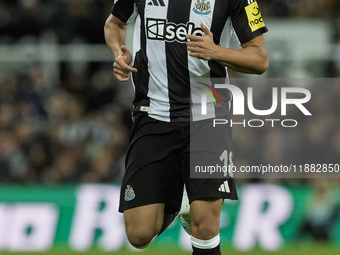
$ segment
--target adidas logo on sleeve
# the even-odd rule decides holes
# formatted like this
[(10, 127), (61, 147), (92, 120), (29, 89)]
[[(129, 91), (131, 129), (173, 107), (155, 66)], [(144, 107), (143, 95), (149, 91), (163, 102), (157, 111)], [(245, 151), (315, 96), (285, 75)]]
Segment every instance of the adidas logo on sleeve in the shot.
[(151, 6), (163, 6), (164, 8), (165, 4), (163, 0), (152, 0), (148, 2), (148, 5)]

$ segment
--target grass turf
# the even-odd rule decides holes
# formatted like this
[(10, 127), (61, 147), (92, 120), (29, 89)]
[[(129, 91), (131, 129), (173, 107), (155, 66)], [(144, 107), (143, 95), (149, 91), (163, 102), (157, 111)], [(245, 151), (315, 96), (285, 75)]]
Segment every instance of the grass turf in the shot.
[[(308, 245), (304, 244), (305, 245), (297, 245), (286, 247), (282, 250), (273, 252), (265, 251), (261, 249), (255, 249), (249, 252), (245, 252), (237, 251), (231, 248), (230, 249), (222, 248), (222, 255), (336, 255), (340, 254), (340, 246), (332, 246), (328, 245), (312, 244)], [(190, 255), (191, 252), (184, 251), (176, 249), (172, 249), (168, 247), (164, 249), (156, 248), (150, 248), (146, 250), (137, 252), (125, 249), (120, 250), (115, 252), (105, 252), (97, 250), (93, 250), (84, 252), (77, 252), (68, 250), (60, 249), (53, 250), (46, 252), (8, 252), (0, 251), (0, 255), (31, 255), (35, 254), (40, 255), (77, 255), (106, 255), (110, 254), (115, 255), (172, 255)]]

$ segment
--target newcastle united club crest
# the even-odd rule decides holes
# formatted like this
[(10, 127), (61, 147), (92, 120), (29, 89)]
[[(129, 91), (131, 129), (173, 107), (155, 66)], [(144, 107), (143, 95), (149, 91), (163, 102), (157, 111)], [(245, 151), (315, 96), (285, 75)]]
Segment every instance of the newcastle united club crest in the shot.
[(198, 14), (203, 15), (207, 15), (211, 13), (211, 6), (210, 1), (201, 0), (197, 0), (197, 1), (194, 5), (193, 11)]
[(125, 198), (123, 198), (127, 201), (130, 201), (134, 199), (135, 198), (135, 194), (133, 188), (129, 185), (127, 185), (125, 191)]

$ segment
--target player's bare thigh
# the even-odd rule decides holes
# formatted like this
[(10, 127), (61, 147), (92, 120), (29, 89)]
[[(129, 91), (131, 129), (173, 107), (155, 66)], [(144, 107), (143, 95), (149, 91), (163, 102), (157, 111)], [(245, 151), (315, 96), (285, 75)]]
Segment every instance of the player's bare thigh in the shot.
[(159, 233), (161, 229), (163, 224), (164, 212), (164, 203), (157, 203), (138, 207), (130, 209), (124, 211), (124, 215), (125, 225), (127, 237), (129, 241), (133, 246), (138, 247), (142, 247), (146, 245)]
[(208, 240), (214, 237), (219, 234), (220, 220), (220, 215), (223, 203), (223, 199), (205, 199), (203, 200), (197, 200), (193, 201), (190, 205), (191, 211), (191, 232), (192, 236), (202, 240)]

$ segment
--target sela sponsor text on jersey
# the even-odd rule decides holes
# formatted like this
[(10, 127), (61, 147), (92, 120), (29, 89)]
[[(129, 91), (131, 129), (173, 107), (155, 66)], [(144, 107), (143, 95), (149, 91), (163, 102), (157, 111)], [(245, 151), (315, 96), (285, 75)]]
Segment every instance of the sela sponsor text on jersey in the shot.
[(202, 36), (204, 31), (199, 27), (195, 27), (195, 24), (192, 22), (187, 22), (186, 24), (180, 23), (182, 24), (176, 24), (172, 22), (169, 22), (165, 19), (161, 19), (147, 18), (146, 20), (147, 38), (151, 40), (161, 40), (169, 42), (176, 41), (181, 43), (185, 43), (187, 41), (186, 34), (197, 35)]

